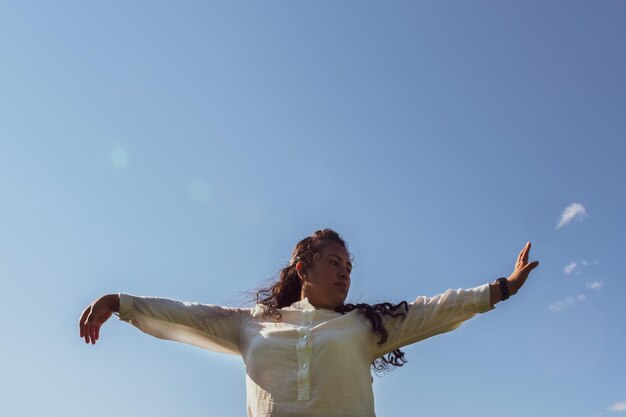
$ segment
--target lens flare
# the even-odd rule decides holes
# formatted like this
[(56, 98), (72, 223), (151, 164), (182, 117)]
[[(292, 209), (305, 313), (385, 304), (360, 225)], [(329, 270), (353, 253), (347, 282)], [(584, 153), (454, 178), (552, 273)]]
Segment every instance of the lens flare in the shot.
[(207, 203), (210, 198), (210, 190), (209, 186), (205, 181), (201, 180), (193, 180), (188, 184), (187, 191), (188, 195), (195, 201), (201, 203)]
[(129, 156), (127, 151), (123, 149), (119, 148), (115, 148), (112, 152), (111, 156), (111, 160), (114, 166), (118, 168), (123, 169), (127, 167), (129, 163)]

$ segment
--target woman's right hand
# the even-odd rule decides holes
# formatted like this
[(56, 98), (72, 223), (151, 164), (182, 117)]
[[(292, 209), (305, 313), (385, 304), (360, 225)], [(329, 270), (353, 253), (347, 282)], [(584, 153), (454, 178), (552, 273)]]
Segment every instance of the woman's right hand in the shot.
[(99, 298), (90, 304), (83, 312), (79, 321), (80, 337), (85, 339), (85, 342), (95, 344), (99, 337), (100, 328), (111, 316), (113, 312), (119, 312), (119, 294), (108, 294)]

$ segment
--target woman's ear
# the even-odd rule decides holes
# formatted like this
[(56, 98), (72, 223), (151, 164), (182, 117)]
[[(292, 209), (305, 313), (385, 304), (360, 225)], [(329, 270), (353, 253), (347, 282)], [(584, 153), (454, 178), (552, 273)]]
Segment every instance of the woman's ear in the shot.
[(306, 273), (305, 266), (303, 261), (298, 261), (295, 266), (297, 273), (299, 277), (302, 281), (308, 281), (308, 279)]

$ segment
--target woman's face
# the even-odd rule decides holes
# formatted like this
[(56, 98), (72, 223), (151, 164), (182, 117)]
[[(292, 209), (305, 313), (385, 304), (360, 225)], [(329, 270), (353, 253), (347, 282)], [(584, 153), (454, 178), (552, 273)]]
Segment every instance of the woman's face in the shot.
[(308, 268), (301, 262), (296, 263), (296, 268), (303, 284), (301, 294), (301, 298), (307, 297), (310, 303), (317, 308), (321, 308), (334, 309), (342, 304), (347, 297), (350, 287), (350, 276), (352, 268), (348, 252), (343, 246), (335, 242), (329, 242), (322, 247), (321, 255), (312, 267)]

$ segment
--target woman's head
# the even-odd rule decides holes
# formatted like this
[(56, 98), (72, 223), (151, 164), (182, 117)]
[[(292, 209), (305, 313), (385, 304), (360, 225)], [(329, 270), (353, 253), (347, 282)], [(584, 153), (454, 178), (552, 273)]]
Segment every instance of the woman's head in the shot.
[(323, 242), (319, 250), (315, 252), (312, 262), (296, 258), (295, 268), (301, 283), (301, 299), (306, 297), (312, 305), (321, 308), (334, 309), (342, 305), (348, 294), (350, 287), (350, 277), (352, 265), (348, 251), (343, 244), (332, 240)]
[(297, 243), (293, 251), (289, 265), (280, 272), (279, 280), (268, 289), (262, 290), (257, 293), (257, 301), (273, 308), (283, 308), (306, 297), (312, 305), (321, 308), (335, 309), (345, 301), (350, 287), (350, 274), (352, 266), (346, 244), (336, 231), (329, 229), (318, 230), (318, 231)]

